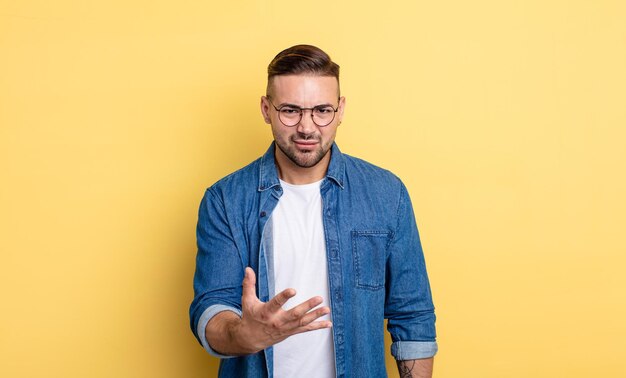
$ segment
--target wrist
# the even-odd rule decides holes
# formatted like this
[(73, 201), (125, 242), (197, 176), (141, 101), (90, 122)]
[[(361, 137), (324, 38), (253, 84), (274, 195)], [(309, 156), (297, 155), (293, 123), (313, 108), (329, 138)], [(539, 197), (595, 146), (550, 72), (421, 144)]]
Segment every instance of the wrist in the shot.
[(232, 346), (233, 345), (239, 353), (236, 354), (245, 355), (253, 354), (259, 352), (263, 348), (256, 348), (251, 342), (252, 336), (247, 334), (241, 317), (229, 323), (227, 327), (227, 333)]
[(230, 356), (234, 357), (244, 355), (249, 353), (245, 350), (245, 343), (241, 343), (241, 338), (237, 329), (241, 320), (240, 315), (229, 311), (224, 311), (215, 315), (207, 324), (205, 332), (207, 343), (210, 349), (219, 355)]

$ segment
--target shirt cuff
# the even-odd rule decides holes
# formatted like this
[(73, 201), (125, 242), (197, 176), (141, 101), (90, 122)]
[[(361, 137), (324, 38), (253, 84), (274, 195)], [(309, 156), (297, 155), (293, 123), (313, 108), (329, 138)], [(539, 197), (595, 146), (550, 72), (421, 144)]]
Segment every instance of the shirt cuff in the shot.
[(436, 342), (401, 341), (398, 341), (391, 344), (391, 352), (395, 359), (399, 361), (406, 360), (421, 359), (433, 357), (438, 352), (438, 346)]
[(226, 311), (230, 311), (235, 313), (241, 318), (241, 311), (236, 308), (220, 304), (210, 306), (204, 311), (199, 319), (197, 326), (197, 333), (199, 337), (200, 341), (202, 345), (208, 353), (216, 357), (223, 359), (237, 357), (233, 356), (223, 355), (218, 353), (210, 347), (208, 342), (206, 338), (206, 327), (209, 321), (216, 315), (221, 312)]

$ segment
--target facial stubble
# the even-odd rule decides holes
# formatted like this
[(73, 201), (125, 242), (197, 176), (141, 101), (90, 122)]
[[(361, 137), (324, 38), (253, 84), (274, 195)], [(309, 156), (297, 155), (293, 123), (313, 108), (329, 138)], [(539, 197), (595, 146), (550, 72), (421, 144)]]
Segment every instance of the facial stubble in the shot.
[[(329, 153), (332, 142), (330, 142), (325, 145), (321, 145), (321, 140), (317, 139), (320, 144), (320, 148), (313, 150), (297, 150), (293, 138), (289, 138), (292, 144), (292, 149), (288, 146), (284, 146), (275, 138), (276, 145), (288, 159), (300, 168), (310, 168), (316, 165)], [(303, 157), (298, 155), (298, 153), (311, 157), (307, 159), (303, 159)]]

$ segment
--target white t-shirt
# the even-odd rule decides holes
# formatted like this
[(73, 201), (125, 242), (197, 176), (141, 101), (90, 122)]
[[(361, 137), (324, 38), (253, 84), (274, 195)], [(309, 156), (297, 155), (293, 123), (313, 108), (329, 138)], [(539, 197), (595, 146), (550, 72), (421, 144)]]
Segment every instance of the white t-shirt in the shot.
[[(297, 294), (284, 305), (283, 309), (288, 310), (314, 296), (321, 296), (323, 300), (322, 306), (329, 306), (329, 295), (327, 261), (322, 216), (322, 201), (320, 191), (321, 181), (304, 185), (292, 185), (281, 180), (283, 194), (272, 214), (273, 246), (273, 261), (275, 288), (275, 295), (285, 289), (294, 288)], [(335, 366), (332, 327), (294, 335), (274, 345), (274, 374), (275, 378), (292, 377), (335, 377)], [(327, 315), (317, 320), (327, 320), (331, 318)]]

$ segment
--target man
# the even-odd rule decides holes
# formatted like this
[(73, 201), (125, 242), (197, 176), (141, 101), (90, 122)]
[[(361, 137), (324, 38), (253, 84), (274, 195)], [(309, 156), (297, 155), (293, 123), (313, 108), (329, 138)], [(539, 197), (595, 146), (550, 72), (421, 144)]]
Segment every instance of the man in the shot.
[(207, 190), (201, 204), (197, 231), (198, 251), (194, 283), (195, 297), (190, 309), (191, 327), (199, 341), (211, 354), (222, 358), (219, 374), (223, 377), (385, 377), (383, 325), (386, 317), (393, 342), (391, 352), (396, 359), (401, 376), (430, 377), (437, 346), (435, 339), (435, 317), (424, 260), (410, 200), (403, 183), (390, 172), (341, 153), (334, 140), (345, 110), (345, 99), (339, 91), (339, 67), (326, 53), (314, 46), (298, 45), (280, 52), (268, 66), (267, 94), (261, 98), (261, 111), (266, 123), (271, 125), (274, 141), (263, 157), (217, 182)]

